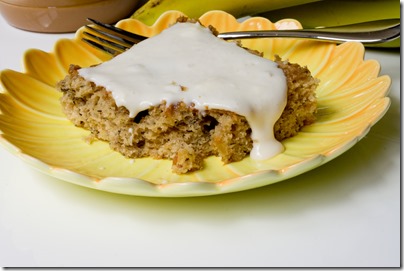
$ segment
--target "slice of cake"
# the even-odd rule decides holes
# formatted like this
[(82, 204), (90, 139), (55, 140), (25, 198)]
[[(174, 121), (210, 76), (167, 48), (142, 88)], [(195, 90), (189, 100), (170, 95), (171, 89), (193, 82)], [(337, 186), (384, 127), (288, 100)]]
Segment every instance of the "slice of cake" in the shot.
[(212, 155), (220, 157), (224, 163), (239, 161), (248, 155), (253, 159), (267, 159), (276, 155), (283, 151), (281, 140), (296, 135), (303, 126), (314, 122), (316, 109), (315, 90), (319, 82), (312, 77), (308, 69), (277, 58), (274, 62), (264, 58), (256, 53), (241, 47), (236, 42), (228, 42), (216, 37), (209, 28), (205, 28), (198, 23), (182, 22), (174, 25), (159, 34), (140, 43), (109, 61), (93, 67), (83, 68), (72, 65), (66, 78), (58, 84), (58, 88), (63, 94), (61, 101), (65, 114), (75, 125), (90, 130), (94, 137), (109, 142), (111, 148), (130, 158), (151, 157), (158, 159), (171, 159), (173, 162), (172, 171), (179, 174), (201, 169), (205, 158)]

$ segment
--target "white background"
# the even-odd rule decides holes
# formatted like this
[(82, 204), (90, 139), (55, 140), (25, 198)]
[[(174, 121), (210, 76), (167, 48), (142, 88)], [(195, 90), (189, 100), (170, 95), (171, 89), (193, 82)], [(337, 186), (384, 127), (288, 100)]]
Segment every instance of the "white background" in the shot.
[[(159, 267), (232, 267), (295, 267), (399, 267), (400, 261), (400, 52), (396, 50), (367, 50), (366, 58), (378, 59), (382, 67), (381, 74), (390, 75), (393, 81), (390, 96), (393, 103), (386, 115), (373, 127), (368, 135), (350, 150), (338, 158), (319, 168), (284, 182), (248, 191), (211, 197), (168, 199), (125, 196), (97, 191), (64, 182), (38, 172), (0, 147), (0, 266), (101, 267)], [(39, 48), (47, 51), (51, 50), (55, 41), (63, 37), (73, 38), (73, 34), (58, 35), (31, 33), (12, 28), (0, 17), (0, 70), (8, 68), (20, 71), (23, 52), (29, 48)]]

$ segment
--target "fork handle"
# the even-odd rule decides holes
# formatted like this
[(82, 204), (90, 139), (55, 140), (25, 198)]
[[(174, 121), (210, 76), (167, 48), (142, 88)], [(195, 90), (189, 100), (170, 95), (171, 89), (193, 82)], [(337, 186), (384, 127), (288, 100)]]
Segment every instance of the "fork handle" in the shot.
[(370, 44), (380, 43), (390, 41), (400, 37), (400, 25), (398, 25), (387, 29), (372, 31), (362, 31), (354, 32), (350, 31), (344, 32), (336, 32), (324, 29), (313, 29), (291, 30), (263, 30), (253, 31), (231, 32), (221, 33), (217, 36), (227, 40), (232, 39), (242, 39), (265, 38), (267, 37), (272, 38), (299, 38), (320, 40), (334, 42), (338, 42), (355, 41)]

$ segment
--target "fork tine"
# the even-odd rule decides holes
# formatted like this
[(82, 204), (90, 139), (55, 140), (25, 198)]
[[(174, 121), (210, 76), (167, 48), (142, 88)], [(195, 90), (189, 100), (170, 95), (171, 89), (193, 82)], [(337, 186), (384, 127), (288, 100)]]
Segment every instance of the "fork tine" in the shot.
[[(108, 38), (108, 40), (110, 40), (127, 47), (128, 48), (132, 47), (135, 43), (134, 42), (121, 37), (119, 37), (113, 34), (108, 33), (99, 29), (94, 28), (88, 25), (85, 26), (85, 27), (100, 36), (101, 40), (99, 41), (103, 41), (107, 39), (101, 39), (103, 38)], [(96, 39), (99, 37), (97, 36), (89, 33), (91, 32), (83, 32), (83, 34), (86, 34)]]
[(114, 26), (109, 24), (103, 23), (100, 22), (91, 18), (87, 18), (87, 20), (102, 28), (112, 31), (114, 33), (121, 35), (124, 39), (132, 41), (133, 43), (137, 43), (143, 40), (147, 39), (148, 38), (140, 35), (138, 35), (133, 33)]
[(88, 31), (83, 31), (83, 36), (82, 40), (88, 44), (109, 54), (115, 56), (121, 53), (130, 48), (135, 44), (148, 38), (146, 37), (132, 33), (109, 24), (105, 24), (90, 18), (86, 19), (94, 24), (94, 26), (87, 25), (85, 26)]
[(114, 56), (118, 55), (124, 51), (122, 51), (113, 49), (109, 47), (102, 45), (99, 43), (89, 39), (83, 38), (82, 37), (82, 41), (83, 41), (88, 44), (94, 47), (111, 55)]
[(95, 42), (97, 42), (101, 45), (105, 44), (107, 46), (115, 48), (119, 50), (124, 51), (130, 48), (132, 46), (130, 45), (126, 45), (120, 44), (110, 40), (104, 38), (99, 36), (94, 35), (88, 32), (85, 32), (84, 30), (83, 35), (86, 36), (91, 39)]

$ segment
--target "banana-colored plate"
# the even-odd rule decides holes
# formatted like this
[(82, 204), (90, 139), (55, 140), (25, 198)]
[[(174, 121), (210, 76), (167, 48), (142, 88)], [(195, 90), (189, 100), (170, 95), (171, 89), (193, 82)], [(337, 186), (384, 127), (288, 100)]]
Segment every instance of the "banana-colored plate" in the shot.
[[(204, 169), (190, 174), (176, 175), (171, 173), (171, 162), (166, 160), (140, 159), (127, 159), (110, 149), (107, 143), (99, 141), (88, 144), (85, 139), (89, 132), (73, 125), (63, 115), (59, 101), (60, 94), (55, 89), (56, 82), (64, 77), (70, 64), (88, 66), (108, 60), (108, 56), (80, 42), (81, 28), (74, 39), (62, 39), (56, 43), (53, 52), (49, 53), (34, 49), (28, 50), (24, 57), (24, 73), (5, 69), (0, 75), (3, 90), (0, 94), (0, 143), (12, 152), (43, 172), (66, 181), (100, 190), (124, 194), (166, 197), (178, 197), (211, 195), (244, 190), (279, 182), (315, 168), (342, 154), (360, 140), (384, 114), (390, 105), (390, 99), (386, 97), (390, 84), (389, 76), (379, 76), (380, 65), (375, 61), (371, 60), (364, 61), (364, 47), (358, 43), (335, 44), (293, 39), (259, 39), (242, 41), (244, 46), (264, 52), (264, 57), (273, 58), (276, 53), (283, 58), (307, 66), (321, 82), (318, 89), (318, 120), (312, 125), (305, 127), (297, 136), (283, 141), (286, 151), (267, 161), (254, 161), (248, 158), (236, 163), (225, 165), (216, 157), (207, 158)], [(200, 20), (204, 25), (211, 24), (221, 31), (268, 29), (301, 28), (298, 21), (287, 19), (273, 23), (264, 18), (254, 17), (240, 23), (235, 18), (224, 12), (214, 11), (203, 15)], [(181, 12), (167, 12), (151, 27), (132, 19), (120, 21), (117, 26), (149, 36), (157, 34), (174, 22)]]

